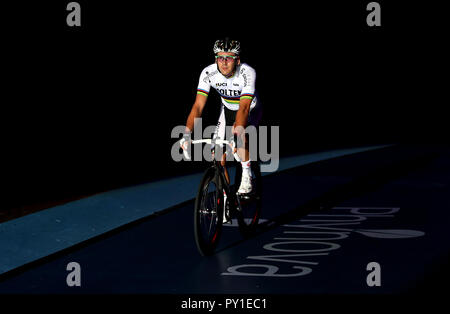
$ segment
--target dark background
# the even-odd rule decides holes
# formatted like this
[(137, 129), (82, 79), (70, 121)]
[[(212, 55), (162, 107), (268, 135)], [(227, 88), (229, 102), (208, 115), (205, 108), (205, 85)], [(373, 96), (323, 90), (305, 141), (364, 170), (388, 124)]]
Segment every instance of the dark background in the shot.
[[(80, 1), (82, 28), (71, 28), (66, 25), (66, 6), (70, 1), (40, 1), (6, 4), (1, 7), (4, 61), (2, 95), (2, 181), (6, 186), (3, 206), (8, 209), (68, 199), (126, 185), (137, 184), (175, 175), (202, 170), (197, 163), (173, 163), (169, 152), (175, 140), (170, 138), (172, 127), (184, 124), (193, 102), (200, 72), (213, 61), (212, 47), (216, 39), (228, 36), (240, 40), (243, 50), (242, 59), (257, 70), (257, 90), (264, 107), (264, 125), (280, 125), (280, 152), (282, 156), (352, 146), (392, 143), (424, 143), (446, 141), (444, 102), (439, 96), (445, 85), (443, 37), (438, 13), (444, 10), (438, 6), (403, 2), (381, 1), (381, 28), (369, 28), (366, 23), (366, 1), (262, 2), (202, 2)], [(217, 94), (212, 93), (204, 113), (203, 126), (215, 124), (219, 111)]]

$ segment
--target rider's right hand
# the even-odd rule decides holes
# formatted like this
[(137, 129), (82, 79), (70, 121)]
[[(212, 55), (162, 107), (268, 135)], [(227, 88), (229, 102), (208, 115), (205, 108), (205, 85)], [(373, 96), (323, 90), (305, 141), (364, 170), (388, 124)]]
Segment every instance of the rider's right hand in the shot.
[(189, 145), (191, 141), (191, 137), (190, 134), (186, 133), (187, 134), (184, 134), (182, 139), (181, 139), (179, 143), (180, 143), (180, 147), (184, 150), (186, 150), (188, 149), (188, 145)]

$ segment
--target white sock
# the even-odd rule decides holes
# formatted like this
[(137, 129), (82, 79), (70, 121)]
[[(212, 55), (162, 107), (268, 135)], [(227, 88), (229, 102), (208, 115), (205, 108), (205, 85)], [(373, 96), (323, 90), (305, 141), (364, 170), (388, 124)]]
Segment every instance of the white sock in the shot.
[(244, 176), (244, 173), (249, 176), (251, 176), (251, 161), (249, 160), (247, 161), (245, 161), (241, 162), (243, 174)]

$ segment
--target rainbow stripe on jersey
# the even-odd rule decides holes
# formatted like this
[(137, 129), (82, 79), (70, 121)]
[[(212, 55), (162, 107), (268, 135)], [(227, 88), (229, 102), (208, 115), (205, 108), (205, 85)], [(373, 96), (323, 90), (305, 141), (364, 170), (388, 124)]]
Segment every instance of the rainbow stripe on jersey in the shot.
[(202, 96), (208, 97), (208, 94), (210, 94), (206, 91), (201, 89), (197, 89), (197, 94), (204, 95)]
[(226, 96), (220, 95), (224, 101), (230, 104), (239, 104), (240, 100), (243, 99), (248, 99), (252, 100), (254, 96), (253, 94), (242, 94), (242, 95), (235, 97)]
[(248, 99), (252, 100), (254, 96), (254, 94), (252, 94), (246, 93), (248, 94), (243, 94), (239, 97), (242, 99)]

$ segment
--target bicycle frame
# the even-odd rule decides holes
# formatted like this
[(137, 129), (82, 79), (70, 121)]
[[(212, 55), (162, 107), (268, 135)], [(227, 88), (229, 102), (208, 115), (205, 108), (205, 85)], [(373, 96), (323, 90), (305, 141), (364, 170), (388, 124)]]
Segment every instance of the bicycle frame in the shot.
[(234, 205), (239, 203), (239, 201), (234, 190), (233, 190), (226, 166), (221, 164), (221, 161), (214, 160), (213, 164), (214, 165), (210, 166), (215, 168), (216, 176), (219, 177), (221, 182), (223, 186), (219, 187), (224, 190), (227, 196), (230, 205), (229, 210), (230, 208), (230, 215), (234, 210), (238, 210), (239, 206)]
[[(207, 139), (191, 141), (192, 144), (203, 143), (211, 144), (211, 153), (213, 154), (212, 165), (206, 170), (201, 182), (194, 205), (194, 231), (197, 247), (202, 255), (208, 255), (213, 254), (221, 233), (222, 225), (225, 222), (231, 222), (231, 218), (236, 218), (241, 232), (245, 237), (250, 235), (254, 230), (260, 216), (261, 204), (260, 197), (256, 197), (245, 195), (239, 195), (236, 193), (237, 187), (238, 173), (232, 186), (224, 158), (229, 152), (225, 150), (220, 161), (215, 158), (216, 145), (229, 145), (237, 162), (241, 161), (235, 148), (235, 141), (231, 141)], [(209, 194), (204, 194), (212, 181), (215, 185), (216, 191), (216, 197), (211, 204), (216, 204), (205, 206), (204, 200), (207, 199)], [(251, 222), (246, 222), (247, 218), (244, 214), (250, 213)], [(188, 150), (184, 150), (185, 157), (189, 159)], [(209, 215), (215, 216), (214, 220), (208, 220)], [(241, 198), (245, 198), (246, 202), (243, 203)], [(222, 193), (226, 194), (226, 202), (224, 197)], [(236, 170), (239, 170), (239, 163)]]

